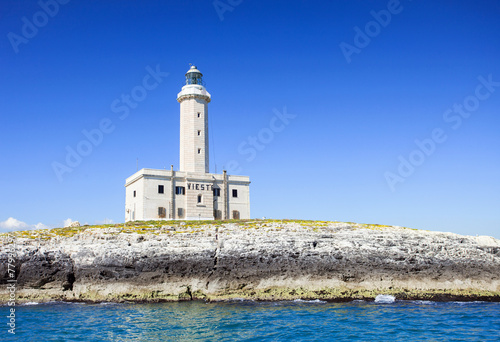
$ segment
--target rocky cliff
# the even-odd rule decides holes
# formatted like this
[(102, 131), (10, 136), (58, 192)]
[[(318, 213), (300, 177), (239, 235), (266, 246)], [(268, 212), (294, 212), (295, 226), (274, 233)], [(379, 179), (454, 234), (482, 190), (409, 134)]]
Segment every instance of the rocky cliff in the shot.
[(401, 299), (431, 299), (500, 300), (500, 241), (486, 236), (475, 237), (446, 233), (415, 230), (401, 227), (334, 222), (258, 220), (231, 222), (138, 222), (127, 225), (111, 225), (96, 227), (75, 227), (38, 231), (28, 231), (3, 234), (0, 252), (0, 301), (7, 302), (9, 294), (7, 289), (9, 252), (12, 248), (8, 243), (9, 234), (15, 242), (15, 253), (11, 256), (16, 268), (16, 301), (76, 300), (90, 301), (113, 300), (146, 300), (150, 301), (196, 299), (212, 300), (234, 298), (271, 299), (317, 298), (333, 300), (368, 299), (378, 294), (392, 294)]

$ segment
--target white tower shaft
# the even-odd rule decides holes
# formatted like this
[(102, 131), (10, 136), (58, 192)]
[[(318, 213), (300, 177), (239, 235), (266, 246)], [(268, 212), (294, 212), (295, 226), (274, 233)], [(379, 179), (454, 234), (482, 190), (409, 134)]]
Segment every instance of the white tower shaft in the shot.
[(201, 78), (202, 74), (193, 65), (186, 75), (186, 84), (178, 95), (177, 101), (180, 103), (180, 171), (194, 172), (199, 173), (209, 173), (208, 116), (208, 104), (211, 99), (210, 95), (202, 84)]

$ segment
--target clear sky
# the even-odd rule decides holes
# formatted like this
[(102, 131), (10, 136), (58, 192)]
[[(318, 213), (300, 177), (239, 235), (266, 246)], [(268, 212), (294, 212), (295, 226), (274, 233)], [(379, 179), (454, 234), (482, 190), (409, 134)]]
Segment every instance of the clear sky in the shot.
[(211, 171), (224, 169), (251, 177), (251, 217), (330, 220), (385, 224), (474, 235), (500, 236), (500, 3), (496, 1), (352, 1), (251, 1), (247, 0), (187, 1), (33, 1), (3, 0), (0, 9), (0, 230), (63, 225), (64, 220), (85, 223), (124, 222), (125, 179), (139, 168), (179, 168), (179, 105), (176, 100), (191, 62), (201, 70), (213, 101), (209, 104)]

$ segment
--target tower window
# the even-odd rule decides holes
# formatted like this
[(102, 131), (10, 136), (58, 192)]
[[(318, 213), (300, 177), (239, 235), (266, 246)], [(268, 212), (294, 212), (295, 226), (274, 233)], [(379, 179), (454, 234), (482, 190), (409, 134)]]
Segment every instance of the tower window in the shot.
[(178, 218), (183, 218), (184, 216), (184, 209), (182, 208), (178, 208), (177, 213)]
[(202, 195), (198, 195), (197, 198), (197, 203), (202, 203)]
[(176, 185), (175, 192), (178, 195), (185, 195), (185, 187), (177, 186)]
[(233, 189), (232, 192), (232, 197), (237, 198), (238, 197), (238, 193), (237, 189)]
[(220, 188), (213, 188), (213, 196), (215, 197), (219, 197), (220, 195)]
[(164, 185), (158, 185), (158, 193), (163, 194), (164, 192)]
[(200, 118), (200, 114), (201, 115), (199, 111), (197, 114), (198, 118)]
[(199, 148), (198, 150), (198, 154), (201, 154), (201, 149)]
[(233, 219), (240, 219), (240, 215), (239, 211), (235, 210), (233, 210), (232, 213)]
[(197, 133), (199, 137), (201, 134), (201, 130), (198, 130)]
[(134, 189), (133, 193), (133, 197), (136, 197), (136, 191)]

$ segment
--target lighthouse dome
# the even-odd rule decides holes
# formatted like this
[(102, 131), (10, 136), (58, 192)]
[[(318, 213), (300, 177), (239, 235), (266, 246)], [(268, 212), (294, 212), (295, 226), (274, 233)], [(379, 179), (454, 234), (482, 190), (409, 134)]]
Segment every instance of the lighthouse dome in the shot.
[(196, 66), (192, 65), (186, 74), (187, 75), (189, 73), (195, 72), (201, 74), (201, 73), (197, 68)]

